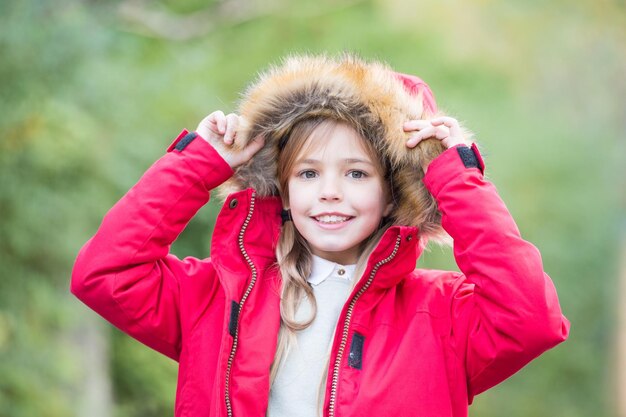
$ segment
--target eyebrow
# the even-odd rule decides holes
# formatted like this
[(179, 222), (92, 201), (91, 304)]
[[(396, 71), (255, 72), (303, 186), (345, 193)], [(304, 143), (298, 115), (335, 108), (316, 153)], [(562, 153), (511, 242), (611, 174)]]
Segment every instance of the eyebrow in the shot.
[[(357, 158), (347, 158), (342, 160), (343, 162), (347, 164), (362, 163), (374, 166), (374, 164), (370, 161)], [(323, 161), (316, 159), (303, 159), (305, 160), (300, 160), (295, 163), (298, 164), (309, 164), (313, 165), (321, 163)]]

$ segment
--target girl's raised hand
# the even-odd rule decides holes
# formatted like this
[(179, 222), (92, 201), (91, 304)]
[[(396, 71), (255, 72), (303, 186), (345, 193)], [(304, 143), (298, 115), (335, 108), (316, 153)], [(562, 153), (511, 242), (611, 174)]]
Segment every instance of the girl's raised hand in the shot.
[(218, 153), (233, 169), (245, 163), (249, 160), (263, 147), (264, 140), (261, 136), (253, 139), (243, 148), (236, 146), (238, 128), (244, 124), (244, 119), (234, 113), (226, 115), (221, 111), (215, 111), (207, 116), (200, 122), (196, 131), (199, 135), (212, 145)]
[[(438, 139), (447, 149), (460, 144), (467, 144), (465, 136), (457, 120), (451, 117), (439, 117), (428, 120), (411, 120), (405, 123), (403, 127), (405, 132), (416, 132), (410, 134), (406, 144), (407, 147), (414, 148), (423, 140), (430, 139)], [(426, 174), (430, 161), (424, 160), (422, 163), (422, 169)]]
[(438, 139), (447, 148), (460, 144), (465, 144), (466, 140), (457, 120), (451, 117), (439, 117), (428, 120), (412, 120), (404, 123), (404, 132), (415, 132), (410, 135), (406, 143), (406, 147), (413, 148), (421, 141), (427, 139)]

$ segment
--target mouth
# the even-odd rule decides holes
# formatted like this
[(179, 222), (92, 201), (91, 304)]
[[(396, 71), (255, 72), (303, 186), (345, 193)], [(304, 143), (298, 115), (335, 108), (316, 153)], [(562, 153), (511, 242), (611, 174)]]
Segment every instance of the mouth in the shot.
[(340, 224), (348, 221), (355, 217), (351, 216), (339, 215), (331, 214), (323, 214), (325, 215), (313, 216), (313, 217), (317, 222), (325, 225), (329, 225)]

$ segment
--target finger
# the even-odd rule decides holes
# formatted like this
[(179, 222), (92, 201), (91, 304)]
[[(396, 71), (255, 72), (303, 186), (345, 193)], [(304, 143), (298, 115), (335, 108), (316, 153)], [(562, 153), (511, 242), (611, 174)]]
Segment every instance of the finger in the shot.
[(202, 137), (208, 141), (212, 136), (220, 136), (220, 135), (215, 118), (216, 116), (214, 112), (203, 118), (199, 123), (195, 131)]
[(234, 140), (238, 126), (239, 119), (237, 115), (233, 113), (226, 116), (226, 130), (224, 134), (224, 142), (230, 146), (234, 141)]
[(405, 123), (404, 123), (403, 127), (404, 131), (411, 131), (420, 130), (427, 127), (431, 126), (430, 122), (426, 120), (412, 120)]
[(414, 146), (418, 144), (421, 140), (427, 139), (431, 137), (435, 134), (435, 128), (431, 126), (414, 133), (410, 136), (408, 141), (410, 145)]
[(435, 128), (435, 132), (433, 136), (437, 139), (442, 140), (447, 138), (450, 137), (450, 130), (448, 127), (444, 126), (439, 126)]
[(410, 148), (414, 148), (415, 147), (421, 142), (422, 138), (418, 136), (411, 136), (407, 142), (406, 141), (406, 146)]
[(449, 128), (450, 132), (449, 136), (453, 137), (457, 137), (462, 136), (462, 134), (459, 123), (457, 120), (451, 117), (441, 117), (430, 120), (432, 125), (437, 126), (443, 125)]
[(200, 122), (198, 130), (202, 129), (203, 133), (206, 130), (217, 135), (221, 135), (218, 128), (217, 123), (215, 120), (211, 120), (208, 115), (207, 117)]
[(417, 146), (417, 144), (426, 139), (431, 138), (434, 133), (434, 127), (430, 127), (425, 129), (418, 132), (412, 134), (407, 141), (406, 144), (409, 148), (413, 148)]
[(433, 137), (436, 133), (436, 128), (432, 126), (423, 129), (411, 135), (407, 141), (406, 145), (412, 148), (416, 146), (421, 141), (425, 139)]
[(454, 118), (447, 116), (440, 116), (442, 117), (437, 117), (430, 120), (431, 125), (445, 125), (449, 126), (455, 123), (459, 123)]
[(246, 160), (248, 160), (262, 148), (265, 142), (264, 137), (260, 135), (256, 137), (251, 141), (250, 141), (246, 147), (243, 151), (246, 157)]
[(226, 126), (226, 118), (223, 112), (218, 110), (212, 113), (208, 116), (208, 120), (210, 121), (212, 125), (217, 127), (217, 129), (216, 133), (220, 134), (224, 134)]

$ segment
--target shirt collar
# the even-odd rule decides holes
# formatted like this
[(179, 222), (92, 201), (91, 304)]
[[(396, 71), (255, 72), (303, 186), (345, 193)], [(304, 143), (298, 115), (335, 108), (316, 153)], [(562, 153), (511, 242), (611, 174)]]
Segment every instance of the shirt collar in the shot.
[(313, 285), (318, 285), (330, 277), (334, 277), (351, 281), (353, 275), (357, 264), (349, 265), (341, 265), (314, 255), (312, 255), (312, 268), (310, 276), (306, 280)]

